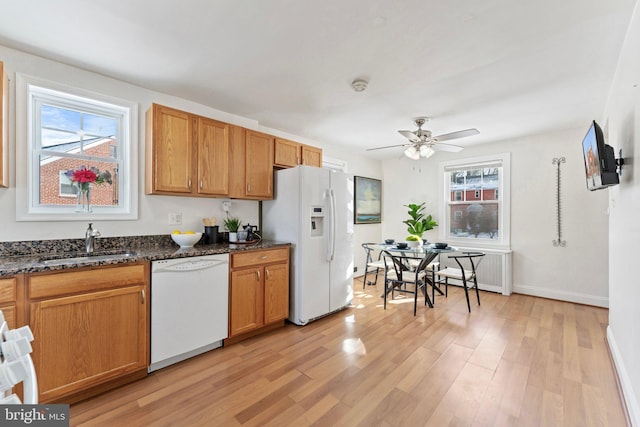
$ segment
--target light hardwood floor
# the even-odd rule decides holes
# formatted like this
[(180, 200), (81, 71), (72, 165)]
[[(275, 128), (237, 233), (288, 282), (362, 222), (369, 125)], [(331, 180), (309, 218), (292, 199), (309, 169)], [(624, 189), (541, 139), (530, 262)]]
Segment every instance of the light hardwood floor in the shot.
[(514, 294), (509, 297), (481, 291), (481, 308), (472, 303), (472, 312), (468, 315), (463, 290), (450, 286), (448, 298), (437, 297), (434, 310), (419, 304), (417, 317), (412, 316), (412, 299), (395, 300), (383, 311), (380, 285), (362, 290), (362, 279), (356, 279), (353, 307), (303, 327), (290, 325), (266, 335), (213, 351), (154, 373), (146, 378), (97, 397), (71, 406), (71, 425), (138, 426), (442, 426), (625, 426), (625, 419), (605, 341), (608, 311), (604, 309)]

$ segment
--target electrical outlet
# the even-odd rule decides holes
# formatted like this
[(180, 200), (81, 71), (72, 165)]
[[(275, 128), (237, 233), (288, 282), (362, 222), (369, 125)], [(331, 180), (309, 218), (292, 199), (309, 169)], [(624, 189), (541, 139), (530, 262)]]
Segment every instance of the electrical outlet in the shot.
[(357, 272), (357, 268), (358, 269), (356, 265), (354, 268), (354, 273)]
[(222, 210), (225, 212), (229, 212), (231, 204), (231, 202), (226, 200), (222, 202)]
[(171, 225), (181, 225), (182, 223), (182, 213), (180, 212), (172, 212), (174, 213), (169, 213), (168, 218), (168, 224)]

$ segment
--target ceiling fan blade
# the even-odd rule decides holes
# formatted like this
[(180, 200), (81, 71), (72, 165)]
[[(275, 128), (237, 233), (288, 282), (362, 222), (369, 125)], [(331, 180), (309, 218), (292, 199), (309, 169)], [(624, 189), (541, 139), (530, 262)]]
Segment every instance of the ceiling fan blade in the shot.
[(421, 139), (413, 132), (405, 130), (400, 130), (399, 133), (407, 138), (412, 142), (416, 143), (421, 141)]
[(455, 145), (449, 144), (439, 143), (435, 143), (431, 148), (435, 151), (456, 152), (462, 151), (463, 147)]
[(468, 129), (454, 132), (437, 136), (434, 138), (438, 141), (444, 141), (471, 136), (479, 134), (478, 130), (474, 128), (470, 129)]
[(392, 145), (366, 149), (366, 151), (371, 151), (375, 150), (391, 148), (398, 147), (402, 147), (406, 146), (411, 145), (410, 143), (406, 143), (404, 144)]

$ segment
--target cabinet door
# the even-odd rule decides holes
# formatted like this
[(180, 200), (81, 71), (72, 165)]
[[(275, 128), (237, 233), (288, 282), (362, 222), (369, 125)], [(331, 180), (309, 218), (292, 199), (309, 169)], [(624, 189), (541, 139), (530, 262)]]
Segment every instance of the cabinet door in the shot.
[(198, 117), (198, 126), (197, 151), (198, 173), (197, 175), (198, 183), (197, 191), (201, 194), (216, 195), (228, 195), (229, 191), (229, 125), (224, 123), (202, 117)]
[(269, 265), (265, 267), (265, 323), (269, 323), (287, 318), (289, 306), (289, 267), (287, 263)]
[(246, 130), (246, 150), (245, 157), (246, 167), (245, 171), (246, 177), (246, 196), (259, 199), (271, 199), (273, 192), (272, 188), (273, 176), (274, 140), (272, 136), (250, 130)]
[(147, 168), (151, 168), (146, 172), (152, 175), (146, 179), (153, 181), (151, 192), (182, 193), (192, 193), (193, 125), (191, 115), (185, 112), (154, 104), (151, 109), (152, 115), (147, 114), (147, 120), (152, 127), (151, 140), (147, 140), (148, 147), (151, 151), (148, 157)]
[(229, 197), (234, 198), (244, 198), (245, 196), (246, 183), (245, 164), (246, 151), (245, 146), (246, 130), (240, 126), (230, 125), (230, 164), (229, 177), (230, 181), (229, 186)]
[(17, 294), (17, 280), (14, 278), (8, 278), (6, 279), (0, 279), (0, 308), (7, 323), (9, 329), (15, 329), (17, 326), (16, 310)]
[(33, 359), (38, 377), (39, 403), (50, 402), (66, 395), (143, 368), (148, 365), (147, 345), (147, 301), (144, 294), (145, 286), (139, 285), (72, 296), (48, 299), (30, 303), (30, 325), (34, 335), (33, 348)]
[(294, 167), (300, 164), (300, 144), (295, 142), (279, 138), (276, 138), (274, 148), (275, 152), (274, 159), (274, 165), (285, 167)]
[(263, 287), (262, 268), (251, 268), (231, 272), (229, 335), (231, 337), (239, 334), (250, 331), (263, 325), (263, 300), (264, 302)]
[(311, 166), (322, 167), (322, 150), (316, 147), (309, 146), (303, 145), (301, 149), (302, 164)]

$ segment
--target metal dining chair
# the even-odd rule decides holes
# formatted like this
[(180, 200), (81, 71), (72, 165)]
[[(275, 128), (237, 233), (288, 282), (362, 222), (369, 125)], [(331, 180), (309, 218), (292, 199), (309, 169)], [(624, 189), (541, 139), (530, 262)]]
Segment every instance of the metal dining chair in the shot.
[(384, 291), (384, 309), (386, 310), (388, 293), (391, 293), (393, 299), (394, 292), (413, 294), (414, 298), (414, 307), (413, 314), (416, 315), (417, 307), (418, 292), (422, 289), (425, 300), (425, 304), (432, 308), (434, 307), (428, 294), (427, 285), (431, 283), (427, 279), (427, 267), (433, 260), (436, 254), (432, 253), (426, 253), (415, 268), (411, 268), (407, 262), (407, 258), (401, 255), (395, 255), (387, 251), (382, 251), (383, 260), (386, 266), (385, 270)]
[[(376, 261), (373, 260), (373, 255), (375, 251), (371, 246), (376, 244), (372, 243), (363, 243), (362, 246), (366, 252), (366, 260), (364, 276), (363, 283), (363, 290), (367, 285), (375, 285), (377, 281), (380, 270), (384, 271), (385, 267), (384, 261), (381, 258), (382, 253), (380, 252), (377, 257)], [(367, 282), (367, 275), (375, 273), (375, 280), (371, 282)]]
[[(445, 296), (448, 296), (448, 289), (449, 279), (460, 280), (462, 282), (465, 293), (468, 311), (471, 312), (468, 289), (475, 288), (478, 305), (480, 305), (480, 299), (477, 281), (477, 268), (486, 253), (480, 252), (463, 252), (458, 255), (450, 255), (447, 257), (454, 259), (460, 268), (447, 267), (441, 270), (436, 271), (435, 274), (438, 278), (434, 284), (445, 284)], [(468, 285), (472, 282), (471, 286)]]

